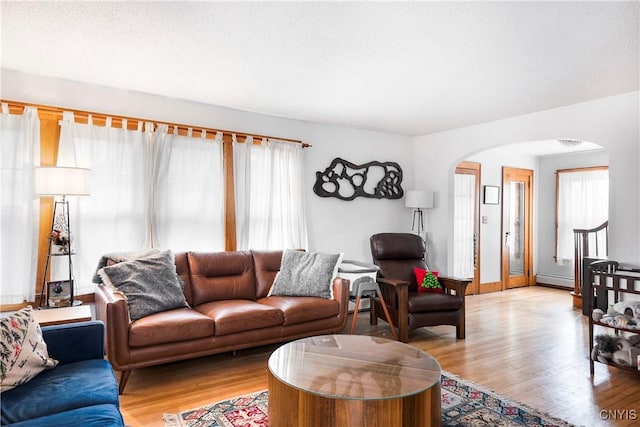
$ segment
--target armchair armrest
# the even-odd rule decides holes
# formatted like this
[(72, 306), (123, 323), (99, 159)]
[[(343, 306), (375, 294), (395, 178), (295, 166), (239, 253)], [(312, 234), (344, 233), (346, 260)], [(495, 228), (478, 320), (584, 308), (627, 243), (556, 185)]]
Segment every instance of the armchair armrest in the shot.
[(466, 293), (467, 286), (471, 283), (472, 279), (468, 278), (454, 278), (443, 276), (438, 278), (438, 279), (447, 293), (452, 294), (451, 291), (455, 291), (455, 295), (460, 296), (464, 298)]
[[(398, 328), (398, 339), (403, 342), (408, 342), (408, 325), (406, 320), (408, 316), (408, 292), (409, 282), (397, 279), (379, 278), (375, 281), (377, 281), (380, 286), (386, 302), (390, 305), (390, 310)], [(372, 323), (376, 315), (372, 309), (371, 316)]]
[(42, 327), (43, 337), (47, 345), (49, 356), (57, 360), (62, 364), (66, 364), (86, 360), (104, 358), (104, 324), (100, 321), (90, 321), (75, 323)]
[(399, 288), (406, 287), (408, 288), (409, 283), (405, 281), (393, 279), (381, 278), (377, 278), (376, 280), (379, 284), (391, 286), (395, 288)]

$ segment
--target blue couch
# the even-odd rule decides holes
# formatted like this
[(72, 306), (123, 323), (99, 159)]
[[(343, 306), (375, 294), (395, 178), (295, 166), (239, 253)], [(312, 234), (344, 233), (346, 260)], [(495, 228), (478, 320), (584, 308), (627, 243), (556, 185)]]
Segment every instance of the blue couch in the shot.
[(97, 321), (42, 327), (43, 337), (47, 344), (49, 356), (59, 361), (58, 366), (42, 372), (27, 383), (2, 393), (0, 397), (1, 413), (1, 425), (9, 425), (17, 427), (35, 426), (42, 427), (80, 427), (103, 426), (107, 427), (125, 426), (119, 408), (118, 386), (110, 364), (104, 357), (104, 323)]

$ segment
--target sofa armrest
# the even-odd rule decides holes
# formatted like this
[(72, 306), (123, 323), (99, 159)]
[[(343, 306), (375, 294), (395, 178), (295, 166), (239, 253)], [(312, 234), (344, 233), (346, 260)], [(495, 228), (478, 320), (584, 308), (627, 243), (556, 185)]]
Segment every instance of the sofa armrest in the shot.
[(86, 360), (104, 358), (104, 324), (100, 321), (89, 321), (76, 323), (57, 325), (42, 327), (43, 337), (47, 345), (49, 356), (57, 360), (62, 364), (66, 364)]
[(333, 282), (333, 295), (335, 300), (339, 303), (340, 307), (339, 315), (338, 316), (341, 320), (343, 327), (346, 323), (348, 310), (349, 294), (349, 289), (350, 281), (339, 277), (336, 277)]
[(104, 322), (105, 328), (105, 344), (107, 356), (115, 370), (127, 370), (130, 362), (130, 350), (128, 341), (129, 333), (129, 327), (131, 322), (126, 301), (122, 295), (103, 285), (97, 285), (95, 292), (95, 308), (96, 318)]

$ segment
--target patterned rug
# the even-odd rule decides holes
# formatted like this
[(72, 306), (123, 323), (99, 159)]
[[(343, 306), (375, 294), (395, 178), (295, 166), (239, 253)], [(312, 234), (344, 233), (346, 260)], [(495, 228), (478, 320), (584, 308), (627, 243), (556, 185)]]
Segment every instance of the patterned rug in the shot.
[[(507, 399), (447, 372), (443, 372), (441, 379), (442, 401), (442, 426), (550, 426), (567, 427), (572, 425), (561, 420), (550, 417), (534, 409)], [(166, 427), (268, 427), (268, 391), (261, 391), (175, 414), (164, 414), (163, 419)]]

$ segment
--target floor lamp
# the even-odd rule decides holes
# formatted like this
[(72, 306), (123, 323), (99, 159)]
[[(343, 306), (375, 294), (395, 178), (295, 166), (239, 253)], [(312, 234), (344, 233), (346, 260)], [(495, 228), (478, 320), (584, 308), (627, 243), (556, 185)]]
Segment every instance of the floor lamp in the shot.
[[(67, 256), (69, 277), (69, 302), (71, 306), (80, 304), (83, 302), (74, 300), (74, 282), (72, 257), (73, 253), (71, 245), (72, 239), (70, 228), (70, 220), (68, 196), (90, 196), (90, 169), (71, 167), (36, 167), (35, 172), (35, 194), (40, 197), (61, 196), (61, 200), (55, 199), (50, 232), (48, 236), (48, 249), (38, 304), (39, 308), (43, 308), (42, 301), (46, 291), (48, 299), (49, 289), (45, 289), (52, 256)], [(58, 251), (52, 254), (52, 250), (55, 244), (59, 247)], [(49, 300), (45, 306), (49, 307)]]
[(417, 233), (420, 237), (425, 230), (423, 210), (433, 208), (433, 191), (425, 191), (411, 190), (406, 192), (405, 201), (405, 207), (414, 209), (412, 225), (412, 231), (416, 230), (416, 219), (417, 221)]

